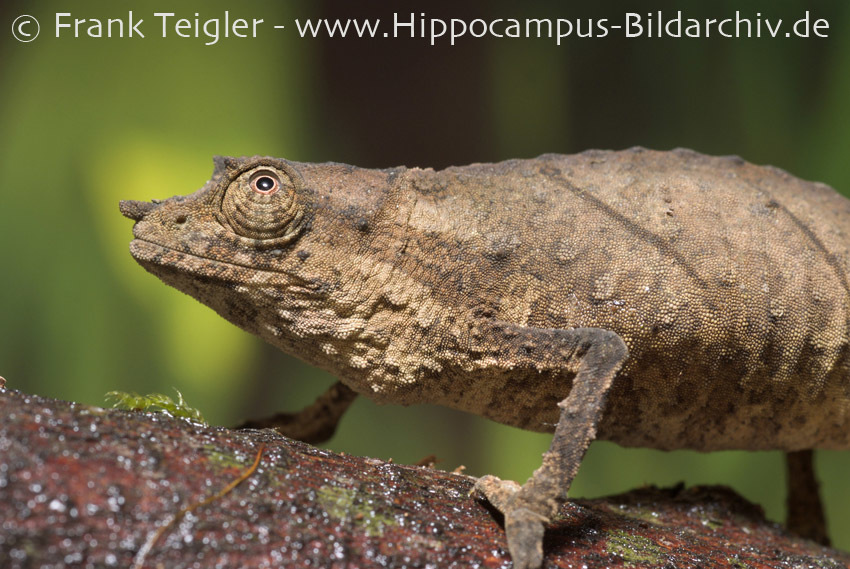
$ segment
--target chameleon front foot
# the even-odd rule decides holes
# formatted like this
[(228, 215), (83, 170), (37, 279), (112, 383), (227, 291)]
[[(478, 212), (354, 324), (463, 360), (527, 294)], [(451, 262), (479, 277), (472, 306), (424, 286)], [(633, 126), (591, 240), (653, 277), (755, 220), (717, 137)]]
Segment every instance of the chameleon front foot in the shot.
[(505, 481), (490, 475), (479, 478), (472, 491), (481, 495), (502, 513), (505, 519), (505, 531), (514, 569), (536, 569), (541, 566), (543, 557), (543, 540), (545, 525), (550, 519), (546, 516), (533, 510), (534, 506), (523, 499), (520, 485), (513, 481)]
[(537, 569), (542, 564), (544, 527), (567, 499), (567, 492), (588, 446), (595, 437), (607, 396), (617, 372), (628, 356), (628, 350), (622, 339), (613, 332), (592, 328), (580, 328), (569, 330), (521, 328), (511, 330), (515, 344), (525, 348), (532, 353), (554, 354), (564, 370), (576, 370), (568, 396), (558, 404), (560, 415), (549, 450), (543, 455), (542, 464), (523, 486), (488, 475), (478, 480), (474, 488), (504, 514), (506, 536), (515, 569)]

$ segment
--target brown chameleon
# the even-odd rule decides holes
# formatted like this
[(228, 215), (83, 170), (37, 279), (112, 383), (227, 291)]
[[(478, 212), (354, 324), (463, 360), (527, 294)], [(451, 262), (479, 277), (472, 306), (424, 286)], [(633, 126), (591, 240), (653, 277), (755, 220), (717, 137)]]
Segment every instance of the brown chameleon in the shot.
[(589, 443), (596, 438), (657, 449), (781, 449), (790, 452), (791, 488), (789, 526), (810, 537), (827, 540), (808, 448), (850, 448), (850, 283), (850, 202), (825, 185), (802, 181), (776, 168), (755, 166), (735, 157), (709, 157), (685, 150), (658, 152), (638, 148), (620, 152), (596, 151), (433, 170), (413, 168), (365, 169), (337, 163), (310, 164), (265, 157), (216, 158), (212, 179), (194, 194), (154, 202), (122, 201), (121, 213), (136, 221), (130, 252), (144, 268), (251, 333), (336, 375), (342, 381), (301, 414), (264, 422), (310, 439), (326, 438), (356, 393), (386, 404), (437, 403), (526, 429), (555, 432), (541, 466), (523, 486), (485, 475), (475, 488), (504, 514), (508, 544), (516, 569), (540, 566), (544, 527), (560, 506)]

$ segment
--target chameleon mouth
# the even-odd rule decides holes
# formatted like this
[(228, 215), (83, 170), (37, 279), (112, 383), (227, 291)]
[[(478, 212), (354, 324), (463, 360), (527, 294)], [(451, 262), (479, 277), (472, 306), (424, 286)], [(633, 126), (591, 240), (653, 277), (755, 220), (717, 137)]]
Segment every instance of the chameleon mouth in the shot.
[(217, 281), (250, 286), (246, 278), (246, 270), (256, 273), (273, 273), (269, 271), (191, 254), (135, 237), (130, 244), (130, 252), (134, 259), (148, 271), (163, 279), (169, 276), (179, 279), (190, 276), (197, 279)]
[(137, 237), (130, 242), (130, 252), (134, 259), (147, 270), (162, 278), (166, 275), (189, 276), (198, 280), (215, 280), (247, 287), (255, 286), (260, 287), (269, 282), (275, 282), (277, 286), (281, 286), (281, 278), (285, 278), (287, 286), (310, 289), (318, 286), (313, 280), (301, 278), (284, 270), (277, 270), (266, 267), (230, 262), (186, 252)]
[(281, 271), (276, 271), (212, 259), (177, 250), (136, 237), (130, 244), (130, 252), (134, 259), (146, 270), (166, 283), (192, 296), (197, 296), (197, 292), (206, 285), (232, 290), (236, 287), (240, 290), (274, 288), (280, 292), (304, 298), (316, 299), (325, 296), (329, 288), (328, 284), (316, 279), (306, 279)]

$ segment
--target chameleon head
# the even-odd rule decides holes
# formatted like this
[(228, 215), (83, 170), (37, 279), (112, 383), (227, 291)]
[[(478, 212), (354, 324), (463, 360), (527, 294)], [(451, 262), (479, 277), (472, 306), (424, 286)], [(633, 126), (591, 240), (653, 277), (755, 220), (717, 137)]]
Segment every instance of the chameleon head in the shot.
[(123, 215), (135, 221), (130, 252), (143, 267), (168, 284), (204, 303), (228, 320), (285, 351), (355, 382), (379, 359), (389, 339), (396, 336), (380, 316), (400, 309), (403, 303), (393, 291), (410, 289), (407, 285), (388, 289), (386, 283), (400, 276), (385, 259), (398, 255), (386, 234), (400, 230), (396, 218), (405, 214), (386, 198), (404, 169), (368, 170), (335, 163), (317, 164), (295, 163), (273, 158), (254, 157), (250, 158), (216, 158), (213, 176), (205, 186), (192, 194), (154, 202), (124, 201), (119, 204)]
[(307, 238), (314, 215), (315, 189), (307, 189), (297, 168), (284, 160), (258, 157), (237, 159), (216, 157), (214, 174), (205, 186), (193, 194), (150, 202), (121, 201), (121, 214), (135, 221), (130, 249), (132, 255), (144, 268), (168, 284), (206, 304), (237, 325), (280, 345), (285, 311), (319, 304), (320, 297), (333, 289), (325, 264), (306, 261), (310, 250), (318, 247)]
[(205, 186), (193, 194), (150, 202), (120, 201), (120, 210), (124, 216), (136, 221), (131, 251), (136, 260), (162, 278), (162, 271), (180, 269), (195, 272), (189, 257), (194, 256), (204, 260), (203, 273), (210, 277), (214, 263), (220, 262), (256, 269), (271, 263), (277, 268), (284, 248), (295, 241), (308, 224), (311, 200), (297, 171), (285, 161), (259, 157), (244, 159), (216, 157), (214, 175)]
[[(237, 159), (226, 157), (216, 157), (214, 173), (210, 181), (194, 194), (150, 202), (122, 201), (120, 205), (121, 214), (138, 222), (134, 230), (135, 237), (144, 241), (148, 240), (166, 247), (184, 249), (190, 253), (193, 248), (187, 239), (197, 230), (216, 230), (206, 237), (227, 238), (229, 233), (235, 245), (240, 240), (243, 247), (271, 248), (291, 242), (301, 231), (307, 208), (301, 177), (293, 167), (284, 161), (268, 158)], [(219, 231), (208, 223), (214, 220), (219, 222)]]

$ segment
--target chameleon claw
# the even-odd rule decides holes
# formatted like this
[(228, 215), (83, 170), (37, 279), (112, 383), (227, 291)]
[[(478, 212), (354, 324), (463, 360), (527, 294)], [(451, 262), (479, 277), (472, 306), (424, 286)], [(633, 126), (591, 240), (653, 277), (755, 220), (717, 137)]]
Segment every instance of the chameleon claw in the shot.
[(545, 523), (549, 521), (543, 516), (526, 508), (518, 507), (506, 513), (505, 518), (505, 529), (509, 549), (513, 562), (514, 569), (536, 569), (541, 566), (543, 557), (543, 539), (545, 528)]
[(514, 481), (502, 480), (495, 476), (487, 475), (478, 479), (469, 495), (481, 495), (505, 516), (505, 531), (509, 550), (513, 561), (514, 569), (536, 569), (541, 566), (543, 557), (542, 542), (546, 523), (549, 521), (547, 517), (536, 512), (529, 508), (522, 499), (521, 486)]
[(519, 484), (510, 480), (504, 480), (492, 475), (485, 475), (478, 479), (470, 492), (470, 496), (475, 496), (483, 498), (500, 511), (504, 512), (510, 509), (510, 505), (514, 496), (521, 488)]

